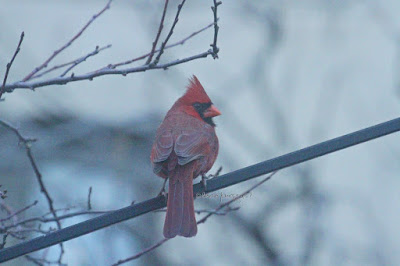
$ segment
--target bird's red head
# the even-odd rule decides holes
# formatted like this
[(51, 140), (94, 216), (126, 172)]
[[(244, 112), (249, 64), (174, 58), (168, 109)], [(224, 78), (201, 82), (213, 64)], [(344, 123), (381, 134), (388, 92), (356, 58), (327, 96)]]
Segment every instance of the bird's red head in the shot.
[(221, 115), (221, 112), (215, 107), (205, 91), (203, 87), (195, 75), (193, 75), (188, 86), (185, 94), (180, 98), (176, 101), (182, 106), (184, 111), (189, 114), (193, 116), (203, 120), (210, 125), (215, 126), (212, 120), (212, 116), (213, 117)]

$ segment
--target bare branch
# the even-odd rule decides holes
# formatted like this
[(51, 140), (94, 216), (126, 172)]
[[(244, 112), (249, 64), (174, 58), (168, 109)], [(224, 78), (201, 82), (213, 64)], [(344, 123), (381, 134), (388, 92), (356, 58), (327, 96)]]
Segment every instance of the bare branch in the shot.
[(68, 264), (64, 264), (57, 261), (51, 261), (46, 259), (40, 258), (35, 258), (29, 255), (26, 255), (25, 258), (29, 261), (35, 264), (36, 265), (40, 266), (49, 265), (56, 265), (65, 266)]
[[(188, 62), (194, 60), (208, 57), (209, 54), (215, 57), (217, 52), (215, 49), (211, 49), (205, 52), (181, 59), (174, 60), (164, 64), (158, 64), (159, 60), (165, 49), (184, 44), (188, 40), (203, 31), (214, 25), (214, 29), (217, 24), (218, 20), (214, 12), (214, 22), (188, 36), (180, 41), (170, 45), (166, 45), (172, 34), (178, 20), (179, 15), (185, 1), (183, 0), (179, 6), (178, 4), (178, 10), (173, 24), (165, 40), (162, 44), (160, 49), (155, 49), (153, 53), (152, 52), (130, 60), (114, 64), (110, 64), (107, 66), (97, 70), (85, 74), (77, 75), (73, 73), (69, 76), (65, 76), (73, 67), (67, 71), (64, 72), (60, 77), (56, 77), (40, 81), (30, 81), (34, 78), (37, 78), (57, 69), (70, 65), (75, 65), (77, 61), (82, 62), (82, 58), (54, 67), (44, 72), (38, 73), (41, 70), (34, 71), (21, 81), (15, 82), (4, 86), (4, 92), (11, 92), (15, 89), (33, 89), (46, 86), (55, 85), (64, 85), (71, 82), (83, 80), (92, 80), (97, 77), (105, 75), (122, 75), (124, 76), (131, 73), (142, 72), (149, 70), (162, 69), (166, 70), (169, 67)], [(153, 63), (148, 64), (141, 66), (122, 69), (116, 69), (117, 67), (130, 64), (136, 61), (146, 58), (157, 52), (159, 53)], [(76, 36), (75, 40), (91, 22), (107, 9), (105, 8), (94, 16)], [(61, 48), (55, 52), (61, 53), (62, 49)], [(217, 35), (215, 31), (214, 36), (214, 40), (216, 39)], [(54, 53), (47, 61), (50, 59), (54, 58)], [(41, 64), (46, 66), (49, 62)], [(110, 0), (106, 7), (109, 5), (112, 0)], [(64, 49), (69, 46), (65, 45)], [(216, 4), (219, 5), (220, 1)]]
[(101, 51), (105, 49), (107, 49), (111, 47), (111, 45), (107, 45), (107, 46), (99, 48), (100, 47), (96, 46), (95, 50), (92, 52), (81, 58), (77, 60), (68, 68), (60, 75), (60, 77), (64, 77), (68, 72), (81, 63), (85, 61), (86, 61), (86, 59), (97, 54)]
[[(207, 211), (208, 213), (207, 215), (197, 222), (197, 224), (200, 224), (205, 223), (208, 218), (213, 215), (224, 215), (229, 212), (235, 210), (237, 210), (237, 208), (231, 208), (230, 205), (234, 202), (242, 198), (256, 188), (273, 177), (277, 172), (278, 171), (275, 171), (247, 190), (239, 195), (224, 203), (219, 205), (214, 211)], [(112, 265), (115, 266), (120, 265), (133, 260), (137, 259), (142, 256), (152, 251), (166, 242), (171, 239), (164, 238), (153, 245), (134, 255), (125, 259), (121, 260), (114, 264)], [(226, 209), (226, 212), (223, 214), (219, 211), (222, 209)]]
[[(44, 235), (48, 234), (55, 231), (57, 229), (51, 227), (45, 230), (41, 228), (43, 223), (56, 222), (65, 219), (87, 214), (96, 215), (107, 213), (109, 211), (81, 211), (70, 213), (56, 217), (46, 217), (47, 215), (52, 214), (51, 212), (43, 214), (42, 216), (19, 221), (17, 216), (28, 209), (32, 207), (38, 203), (36, 200), (34, 203), (27, 206), (17, 211), (13, 211), (10, 207), (0, 201), (0, 206), (5, 209), (9, 216), (0, 220), (0, 233), (3, 234), (3, 241), (0, 245), (0, 249), (3, 249), (6, 244), (6, 238), (10, 236), (19, 240), (26, 240), (26, 234), (33, 233), (38, 233)], [(49, 265), (53, 264), (60, 265), (64, 265), (61, 261), (63, 251), (62, 251), (58, 260), (56, 261), (51, 261), (47, 260), (44, 255), (42, 258), (35, 258), (29, 255), (25, 256), (26, 259), (35, 263), (39, 265)], [(33, 226), (27, 225), (33, 222), (39, 222), (39, 226)], [(54, 210), (57, 212), (59, 211), (70, 210), (71, 207)], [(7, 221), (10, 224), (6, 224)]]
[(84, 80), (93, 80), (93, 78), (106, 75), (121, 75), (125, 76), (130, 73), (141, 72), (154, 69), (166, 69), (169, 67), (202, 58), (205, 58), (213, 53), (210, 49), (209, 51), (205, 52), (192, 56), (182, 59), (175, 60), (168, 63), (157, 65), (146, 65), (142, 66), (123, 69), (116, 69), (106, 68), (85, 74), (81, 75), (72, 75), (68, 77), (57, 77), (42, 81), (32, 82), (18, 82), (11, 84), (5, 86), (5, 91), (8, 92), (18, 88), (21, 89), (33, 89), (35, 88), (53, 85), (64, 85), (71, 82), (75, 81)]
[(38, 217), (29, 218), (25, 220), (22, 220), (12, 225), (6, 226), (3, 228), (7, 230), (14, 227), (23, 225), (34, 222), (48, 223), (52, 222), (59, 221), (70, 218), (85, 215), (98, 215), (108, 213), (113, 211), (77, 211), (79, 212), (68, 213), (70, 214), (61, 215), (57, 216), (57, 218), (52, 217), (50, 218), (45, 218), (46, 214)]
[(53, 53), (47, 60), (37, 67), (29, 74), (22, 80), (25, 81), (29, 80), (38, 72), (43, 69), (47, 67), (50, 62), (60, 53), (70, 46), (76, 39), (80, 37), (83, 32), (101, 15), (107, 10), (110, 8), (110, 5), (113, 0), (109, 0), (105, 7), (97, 13), (94, 15), (92, 17), (77, 34), (70, 39), (67, 43), (57, 50), (53, 52)]
[[(31, 150), (31, 144), (33, 140), (22, 136), (18, 129), (7, 123), (1, 120), (0, 121), (0, 125), (1, 125), (9, 129), (15, 133), (19, 139), (20, 143), (22, 143), (24, 146), (28, 157), (40, 187), (42, 193), (44, 194), (48, 204), (49, 208), (50, 211), (55, 219), (58, 229), (61, 229), (62, 227), (60, 222), (57, 218), (57, 214), (56, 213), (53, 205), (53, 201), (49, 193), (44, 184), (41, 173), (40, 172)], [(61, 251), (59, 259), (60, 263), (64, 252), (63, 244), (59, 243)]]
[[(0, 207), (6, 211), (9, 216), (5, 218), (0, 220), (0, 232), (1, 234), (10, 235), (10, 236), (20, 240), (24, 240), (26, 237), (21, 233), (26, 232), (30, 232), (33, 230), (23, 228), (19, 228), (15, 230), (9, 230), (12, 228), (17, 228), (16, 224), (17, 224), (18, 220), (17, 215), (28, 209), (37, 203), (35, 203), (24, 208), (18, 211), (13, 211), (13, 209), (2, 201), (0, 201)], [(6, 222), (10, 223), (8, 226)]]
[(12, 218), (25, 211), (36, 205), (38, 202), (37, 200), (35, 201), (31, 204), (11, 214), (8, 217), (0, 219), (0, 222), (4, 222), (11, 219)]
[[(10, 235), (19, 239), (25, 239), (20, 233), (31, 232), (36, 232), (44, 234), (54, 231), (54, 229), (46, 230), (40, 229), (41, 225), (46, 223), (55, 222), (74, 217), (85, 215), (98, 215), (108, 213), (113, 211), (94, 211), (88, 210), (80, 211), (69, 213), (55, 217), (47, 217), (48, 215), (52, 215), (52, 212), (48, 212), (40, 216), (30, 218), (23, 220), (19, 220), (17, 216), (23, 212), (34, 206), (38, 203), (37, 201), (17, 211), (13, 211), (11, 207), (0, 201), (0, 206), (10, 215), (5, 218), (0, 219), (0, 233), (6, 233)], [(70, 211), (71, 207), (56, 209), (55, 212), (64, 211)], [(38, 228), (32, 228), (30, 224), (35, 222), (39, 222), (40, 223)], [(9, 221), (11, 220), (10, 224), (5, 224), (5, 222)]]
[(168, 34), (166, 38), (162, 44), (159, 52), (157, 56), (152, 64), (157, 65), (164, 51), (166, 45), (173, 33), (173, 31), (176, 25), (179, 20), (179, 16), (182, 8), (186, 0), (183, 0), (178, 6), (178, 8), (174, 21)]
[(131, 257), (121, 260), (120, 260), (116, 263), (111, 265), (114, 266), (121, 265), (125, 263), (136, 259), (146, 254), (160, 246), (169, 240), (171, 239), (164, 238), (155, 244), (145, 249), (139, 253)]
[(69, 65), (73, 65), (66, 71), (61, 75), (59, 76), (66, 76), (64, 75), (74, 67), (79, 64), (85, 61), (90, 57), (96, 55), (103, 50), (110, 48), (111, 48), (112, 45), (110, 44), (106, 46), (99, 48), (97, 45), (95, 50), (89, 53), (84, 56), (78, 58), (69, 62), (58, 65), (55, 66), (47, 70), (32, 76), (30, 80), (44, 76), (44, 75), (61, 68), (65, 67)]
[(39, 233), (45, 235), (50, 234), (48, 233), (53, 232), (57, 229), (53, 228), (49, 228), (48, 230), (44, 230), (39, 227), (40, 228), (20, 228), (13, 230), (8, 230), (7, 233), (9, 233), (11, 235), (18, 235), (25, 239), (26, 238), (23, 234), (35, 232), (35, 233)]
[(218, 19), (217, 14), (217, 7), (223, 3), (220, 1), (213, 0), (214, 4), (211, 8), (213, 12), (214, 16), (214, 40), (212, 44), (210, 46), (212, 47), (212, 51), (213, 51), (212, 55), (214, 59), (218, 58), (218, 55), (219, 49), (217, 46), (217, 41), (219, 29), (219, 27), (217, 23)]
[[(244, 192), (228, 201), (218, 206), (215, 210), (215, 212), (217, 212), (233, 203), (234, 202), (242, 198), (256, 188), (270, 179), (278, 172), (276, 171), (267, 176), (267, 177), (263, 179), (259, 182), (254, 185)], [(214, 214), (215, 213), (210, 213), (197, 222), (197, 224), (205, 223), (208, 218)]]
[(36, 265), (40, 266), (44, 266), (44, 264), (40, 261), (38, 260), (40, 259), (34, 258), (31, 256), (30, 255), (26, 255), (25, 258), (29, 261)]
[(0, 245), (0, 250), (4, 248), (6, 244), (6, 239), (7, 241), (8, 234), (4, 234), (3, 236), (2, 243)]
[(88, 205), (88, 210), (91, 210), (92, 209), (91, 202), (92, 187), (89, 188), (88, 196), (87, 207)]
[(6, 212), (7, 212), (8, 215), (10, 215), (14, 212), (13, 211), (10, 206), (7, 205), (4, 201), (0, 201), (0, 208), (4, 210)]
[(22, 43), (24, 36), (24, 32), (22, 32), (20, 36), (20, 39), (16, 49), (12, 58), (10, 62), (8, 64), (7, 62), (5, 75), (4, 77), (2, 86), (0, 90), (0, 101), (2, 96), (2, 95), (5, 91), (5, 87), (7, 80), (10, 69), (16, 57), (20, 50), (20, 47)]
[(16, 127), (15, 127), (8, 123), (4, 121), (0, 120), (0, 125), (7, 128), (12, 131), (16, 134), (20, 142), (26, 144), (24, 143), (29, 144), (36, 141), (36, 139), (28, 138), (23, 137)]
[[(188, 40), (192, 38), (202, 32), (213, 26), (215, 23), (213, 22), (199, 30), (194, 32), (188, 36), (181, 40), (172, 44), (165, 46), (164, 50), (180, 45), (182, 45)], [(149, 56), (150, 56), (151, 53), (148, 53), (130, 60), (114, 64), (110, 64), (107, 66), (101, 69), (100, 70), (109, 68), (114, 69), (117, 67), (124, 65), (127, 65), (140, 60), (144, 59)], [(157, 49), (154, 51), (155, 53), (160, 51), (160, 49)]]
[(152, 60), (157, 44), (161, 33), (164, 26), (165, 25), (163, 25), (167, 8), (168, 4), (168, 0), (165, 0), (165, 3), (162, 16), (160, 22), (160, 23), (156, 37), (154, 42), (153, 43), (151, 51), (149, 54), (149, 57), (147, 61), (146, 60), (146, 65), (150, 63)]

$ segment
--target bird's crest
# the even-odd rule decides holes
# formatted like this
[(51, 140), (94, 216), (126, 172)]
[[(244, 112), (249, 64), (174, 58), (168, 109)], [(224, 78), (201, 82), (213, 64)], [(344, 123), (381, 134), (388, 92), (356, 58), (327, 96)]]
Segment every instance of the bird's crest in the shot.
[(195, 75), (193, 75), (191, 79), (188, 81), (190, 82), (188, 86), (187, 85), (187, 90), (185, 94), (179, 99), (187, 104), (191, 104), (196, 102), (203, 103), (207, 103), (211, 102), (210, 98), (208, 96), (203, 87)]

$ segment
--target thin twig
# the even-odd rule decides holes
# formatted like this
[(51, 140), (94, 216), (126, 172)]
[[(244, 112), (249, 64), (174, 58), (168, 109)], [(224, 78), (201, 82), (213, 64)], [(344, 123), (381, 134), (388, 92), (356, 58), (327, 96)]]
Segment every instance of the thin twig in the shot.
[(91, 202), (92, 187), (89, 188), (88, 197), (87, 206), (88, 210), (91, 210), (92, 209)]
[(70, 218), (85, 215), (98, 215), (113, 212), (111, 211), (77, 211), (79, 212), (75, 212), (63, 215), (57, 216), (57, 218), (51, 217), (52, 218), (47, 218), (43, 215), (38, 217), (29, 218), (25, 220), (22, 220), (12, 225), (5, 226), (3, 229), (7, 230), (11, 228), (23, 225), (34, 222), (48, 223), (52, 222), (59, 221)]
[(39, 233), (45, 235), (50, 234), (48, 233), (53, 232), (57, 229), (53, 228), (48, 229), (50, 230), (45, 230), (38, 228), (19, 228), (14, 231), (12, 230), (8, 230), (7, 233), (14, 234), (23, 235), (21, 234), (28, 233), (33, 233), (31, 232)]
[(77, 34), (72, 37), (67, 43), (57, 50), (53, 52), (53, 54), (46, 60), (40, 65), (34, 69), (31, 73), (26, 76), (23, 80), (24, 81), (30, 80), (36, 73), (43, 69), (47, 67), (50, 62), (60, 53), (70, 46), (76, 39), (80, 37), (83, 32), (101, 15), (107, 10), (110, 8), (110, 5), (113, 0), (109, 0), (105, 7), (104, 8), (94, 15), (92, 17)]
[(164, 26), (164, 21), (167, 8), (169, 0), (165, 0), (165, 2), (162, 16), (160, 22), (160, 23), (156, 37), (152, 45), (152, 48), (150, 54), (149, 52), (149, 57), (147, 61), (146, 60), (146, 64), (149, 64), (152, 60), (157, 44), (161, 33)]
[(31, 257), (33, 256), (27, 255), (24, 257), (29, 261), (36, 265), (40, 266), (44, 266), (44, 265), (43, 263), (38, 260), (40, 259), (35, 258)]
[[(220, 210), (231, 206), (229, 206), (229, 205), (238, 200), (242, 198), (256, 188), (265, 182), (272, 178), (272, 176), (276, 174), (277, 171), (275, 171), (247, 190), (239, 195), (224, 203), (219, 205), (215, 210), (210, 212), (204, 217), (201, 220), (197, 221), (197, 225), (198, 224), (206, 223), (204, 222), (211, 216), (220, 214)], [(114, 264), (112, 265), (115, 266), (120, 265), (133, 260), (137, 259), (142, 256), (152, 251), (166, 242), (171, 239), (164, 238), (153, 245), (134, 255), (125, 259), (121, 260)], [(234, 210), (236, 210), (236, 208), (227, 208), (227, 212)]]
[(160, 246), (172, 238), (164, 238), (155, 244), (145, 249), (139, 253), (131, 257), (121, 260), (114, 264), (111, 265), (114, 266), (120, 265), (125, 263), (136, 259), (153, 250)]
[(38, 73), (30, 78), (30, 80), (32, 80), (43, 76), (58, 69), (65, 67), (69, 65), (74, 64), (75, 61), (80, 59), (76, 59), (69, 62), (54, 66), (51, 68), (45, 71)]
[[(61, 222), (57, 219), (57, 215), (53, 205), (53, 201), (49, 193), (44, 184), (43, 179), (31, 150), (31, 144), (33, 140), (28, 138), (23, 137), (19, 130), (13, 126), (1, 120), (0, 119), (0, 124), (14, 132), (17, 136), (19, 140), (24, 146), (31, 165), (33, 169), (38, 182), (40, 187), (41, 192), (44, 194), (46, 199), (48, 203), (49, 209), (53, 216), (57, 225), (58, 229), (62, 229)], [(59, 259), (60, 263), (64, 252), (64, 248), (62, 243), (59, 243), (61, 251)]]
[(21, 240), (25, 240), (26, 238), (25, 236), (21, 236), (18, 234), (14, 233), (10, 231), (9, 231), (6, 233), (10, 236), (15, 238), (16, 239)]
[[(45, 71), (43, 71), (40, 73), (38, 73), (30, 78), (30, 80), (41, 77), (51, 72), (56, 70), (70, 65), (75, 65), (68, 70), (69, 71), (70, 70), (77, 65), (85, 61), (86, 61), (86, 59), (97, 54), (103, 50), (110, 48), (111, 48), (112, 45), (110, 43), (109, 45), (99, 48), (96, 45), (96, 49), (93, 51), (83, 56), (73, 60), (69, 62), (54, 66), (51, 68)], [(60, 76), (63, 76), (67, 73), (64, 74)]]
[(27, 255), (24, 257), (29, 261), (36, 265), (40, 266), (44, 266), (44, 262), (42, 261), (40, 260), (42, 259), (31, 257), (33, 256)]
[(47, 189), (46, 188), (42, 178), (42, 176), (40, 172), (36, 163), (29, 145), (24, 143), (26, 148), (29, 159), (34, 170), (38, 182), (40, 186), (41, 191), (45, 196), (47, 200), (49, 207), (49, 208), (53, 215), (56, 220), (57, 225), (60, 230), (61, 228), (61, 224), (58, 220), (57, 222), (57, 215), (54, 208), (53, 203), (53, 201)]
[(16, 134), (20, 142), (29, 144), (36, 141), (36, 139), (28, 138), (23, 137), (16, 127), (15, 127), (8, 123), (2, 120), (0, 120), (0, 125), (7, 128), (12, 131)]
[(0, 245), (0, 250), (4, 248), (6, 244), (6, 239), (7, 241), (8, 234), (4, 234), (3, 236), (2, 243)]
[[(214, 25), (215, 23), (213, 22), (199, 30), (192, 33), (188, 36), (181, 40), (172, 44), (165, 46), (164, 50), (180, 45), (183, 45), (184, 43), (198, 34), (206, 30)], [(151, 53), (148, 53), (141, 56), (122, 62), (114, 64), (110, 64), (107, 66), (101, 69), (100, 70), (109, 68), (114, 69), (117, 67), (124, 65), (127, 65), (140, 60), (144, 59), (149, 56), (150, 56)], [(160, 51), (160, 49), (157, 49), (153, 52), (155, 53)]]
[(9, 220), (19, 214), (23, 212), (36, 205), (38, 202), (36, 199), (33, 203), (13, 213), (8, 216), (8, 217), (0, 219), (0, 222), (3, 222)]
[[(67, 207), (55, 209), (56, 214), (57, 213), (61, 212), (65, 211), (63, 212), (69, 211), (74, 208), (77, 208), (74, 206), (69, 206)], [(43, 215), (43, 216), (47, 216), (53, 214), (50, 212), (48, 212)]]
[[(3, 209), (8, 215), (12, 215), (14, 213), (13, 209), (9, 206), (3, 201), (0, 201), (0, 209)], [(12, 217), (12, 222), (15, 223), (17, 222), (17, 218), (16, 217)], [(5, 222), (1, 222), (2, 224)], [(4, 227), (0, 228), (3, 229), (3, 228)]]
[[(244, 192), (228, 201), (218, 206), (215, 210), (215, 212), (217, 212), (224, 208), (228, 206), (239, 199), (243, 198), (244, 196), (248, 194), (253, 190), (273, 177), (277, 172), (278, 171), (275, 171), (267, 176), (267, 177), (263, 179), (259, 182), (254, 185)], [(197, 222), (197, 224), (200, 224), (206, 222), (206, 221), (209, 217), (213, 215), (213, 213), (210, 213)]]
[(186, 0), (183, 0), (178, 6), (178, 8), (174, 21), (168, 34), (166, 38), (162, 44), (159, 52), (157, 56), (154, 61), (151, 64), (157, 65), (163, 53), (168, 41), (172, 35), (175, 27), (179, 20), (179, 16), (183, 6)]
[[(18, 222), (18, 215), (32, 207), (38, 203), (36, 200), (34, 203), (27, 206), (17, 211), (14, 211), (8, 206), (2, 202), (0, 202), (0, 206), (10, 215), (5, 218), (0, 220), (0, 233), (6, 236), (10, 236), (16, 239), (21, 240), (25, 240), (26, 238), (25, 234), (29, 233), (37, 233), (41, 234), (46, 235), (56, 230), (50, 227), (48, 230), (41, 229), (41, 223), (38, 228), (30, 228), (25, 226)], [(56, 264), (61, 265), (61, 259), (59, 259), (59, 263)], [(11, 224), (6, 225), (5, 222), (9, 222)], [(5, 245), (4, 241), (0, 246)]]
[[(83, 215), (98, 215), (108, 213), (113, 211), (81, 211), (70, 213), (63, 215), (56, 217), (58, 218), (50, 217), (52, 218), (45, 217), (51, 213), (46, 213), (41, 216), (18, 221), (17, 215), (35, 205), (37, 202), (36, 200), (34, 203), (16, 212), (15, 212), (8, 206), (0, 202), (0, 206), (10, 215), (0, 221), (0, 233), (11, 236), (19, 240), (25, 240), (26, 238), (25, 234), (34, 232), (35, 233), (39, 233), (45, 235), (55, 231), (56, 229), (51, 227), (47, 230), (41, 229), (41, 225), (45, 223), (60, 221), (66, 219)], [(29, 224), (33, 222), (40, 222), (39, 226), (36, 228), (32, 228)], [(62, 208), (55, 211), (68, 210), (71, 208)], [(61, 265), (61, 259), (59, 259), (56, 265)], [(8, 224), (4, 224), (7, 220), (13, 220)]]
[(97, 54), (101, 51), (105, 49), (107, 49), (111, 47), (111, 45), (107, 45), (107, 46), (99, 48), (100, 47), (96, 46), (95, 50), (92, 52), (88, 54), (84, 57), (81, 58), (77, 60), (68, 68), (59, 76), (62, 77), (63, 77), (70, 71), (75, 67), (81, 63), (85, 61), (86, 61), (86, 59)]
[[(55, 231), (56, 229), (51, 227), (47, 230), (41, 229), (41, 225), (45, 223), (52, 222), (61, 221), (61, 220), (78, 216), (90, 214), (93, 215), (93, 214), (98, 215), (110, 212), (112, 211), (80, 211), (60, 216), (56, 218), (53, 217), (49, 218), (45, 217), (52, 212), (46, 213), (39, 217), (31, 218), (25, 220), (19, 221), (16, 216), (24, 211), (37, 204), (37, 200), (34, 203), (20, 210), (15, 212), (8, 206), (0, 202), (0, 206), (5, 209), (9, 216), (5, 218), (0, 220), (0, 233), (4, 234), (3, 241), (0, 245), (0, 249), (5, 246), (5, 239), (8, 235), (19, 240), (25, 240), (26, 238), (25, 234), (30, 233), (37, 233), (45, 235)], [(26, 225), (32, 222), (41, 222), (37, 228), (33, 228)], [(52, 262), (44, 263), (44, 265), (48, 265), (52, 264), (63, 265), (60, 258), (57, 262)], [(6, 225), (3, 223), (9, 220), (13, 220), (10, 224)], [(55, 211), (68, 210), (71, 208), (62, 208)], [(38, 261), (41, 260), (45, 260), (45, 258), (41, 259), (34, 259), (32, 256), (31, 258)]]
[(20, 36), (20, 39), (16, 49), (12, 58), (10, 62), (8, 64), (7, 62), (5, 75), (4, 77), (2, 86), (0, 90), (0, 101), (2, 96), (2, 95), (5, 91), (5, 87), (7, 80), (10, 69), (16, 57), (20, 50), (21, 45), (24, 37), (24, 32), (22, 32)]
[(217, 23), (218, 20), (217, 11), (218, 6), (222, 4), (222, 2), (220, 1), (213, 0), (214, 4), (211, 8), (213, 12), (214, 16), (214, 38), (213, 42), (210, 46), (212, 47), (212, 55), (214, 59), (218, 58), (218, 55), (219, 49), (217, 46), (217, 41), (219, 29), (219, 27)]
[(39, 266), (52, 265), (58, 265), (63, 266), (68, 264), (64, 264), (57, 262), (59, 261), (52, 261), (40, 258), (35, 258), (29, 255), (26, 255), (25, 258), (29, 261)]

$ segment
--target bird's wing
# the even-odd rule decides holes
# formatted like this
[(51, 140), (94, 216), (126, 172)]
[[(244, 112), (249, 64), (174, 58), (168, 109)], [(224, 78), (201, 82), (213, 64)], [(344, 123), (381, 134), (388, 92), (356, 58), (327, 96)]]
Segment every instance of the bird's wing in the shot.
[(173, 137), (171, 131), (164, 131), (157, 137), (154, 143), (151, 154), (151, 161), (154, 163), (159, 163), (164, 161), (167, 160), (171, 153), (173, 148), (173, 142), (174, 144)]
[(178, 157), (178, 165), (184, 165), (194, 160), (198, 159), (207, 155), (210, 149), (207, 136), (204, 132), (192, 130), (184, 130), (177, 138), (175, 142), (174, 149), (175, 152)]

